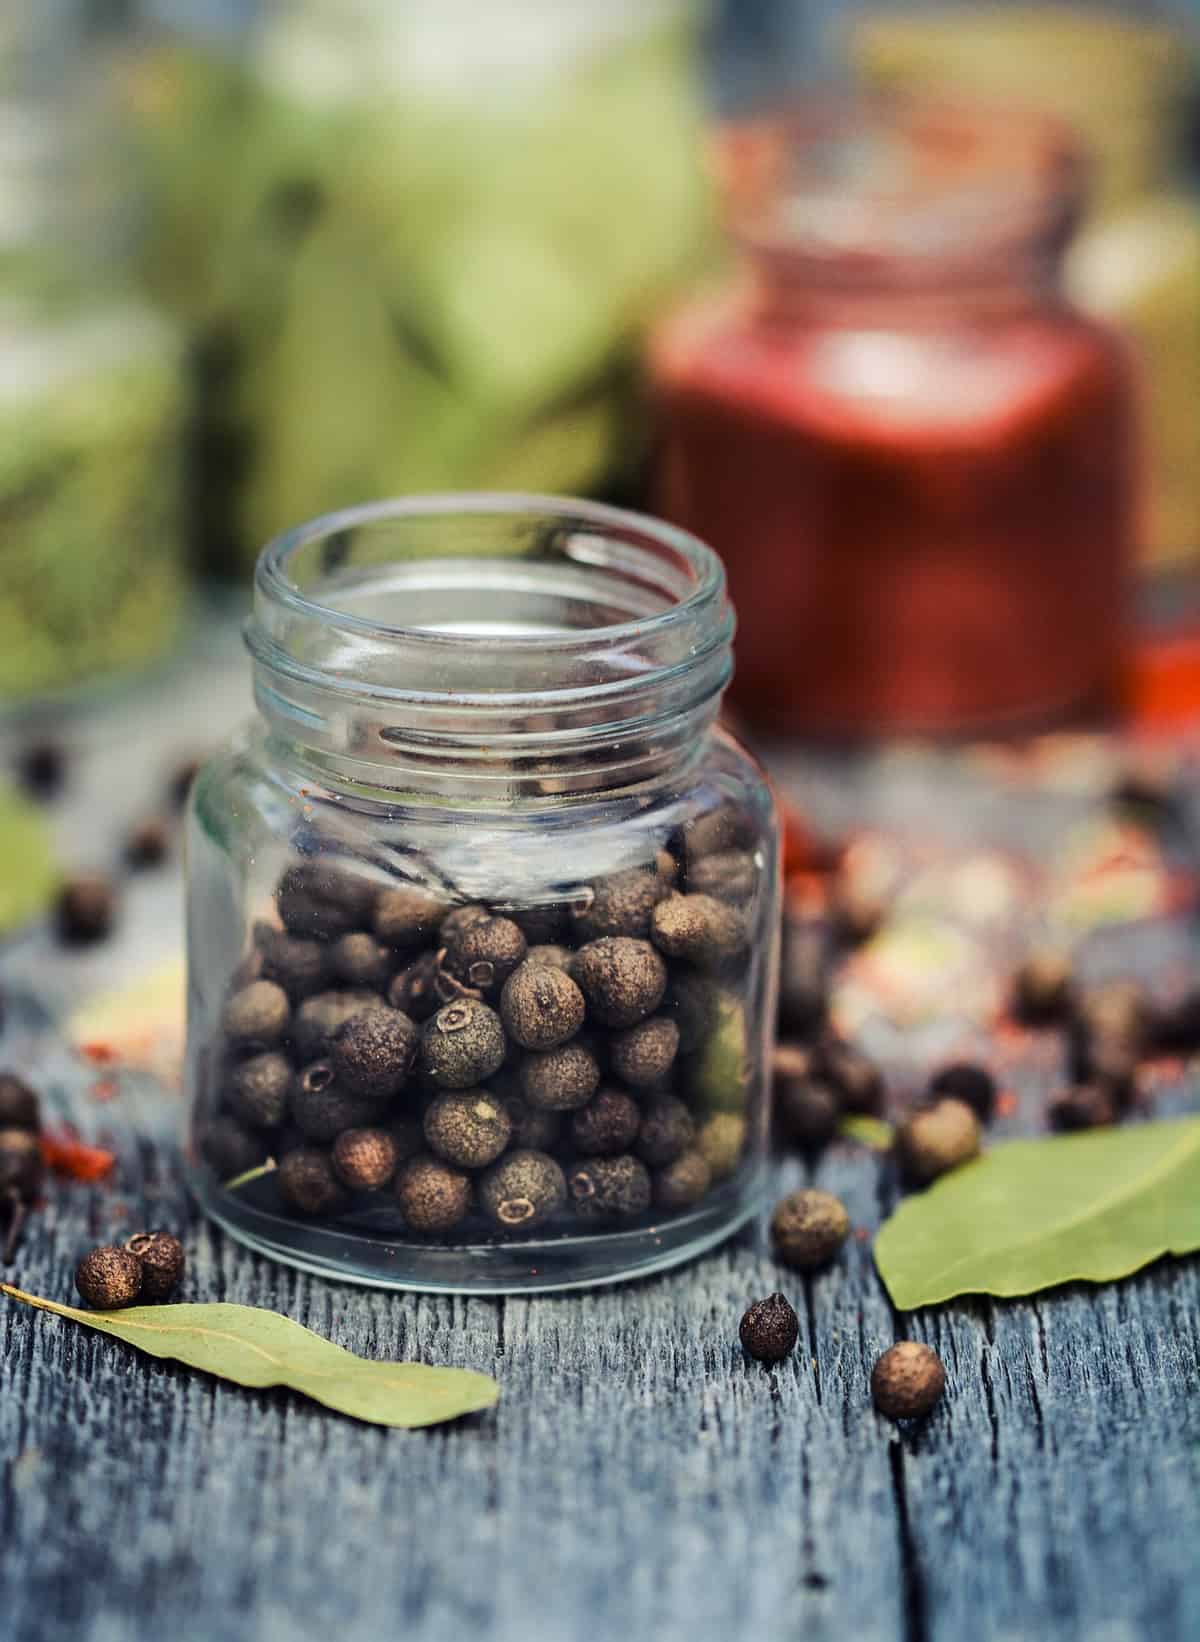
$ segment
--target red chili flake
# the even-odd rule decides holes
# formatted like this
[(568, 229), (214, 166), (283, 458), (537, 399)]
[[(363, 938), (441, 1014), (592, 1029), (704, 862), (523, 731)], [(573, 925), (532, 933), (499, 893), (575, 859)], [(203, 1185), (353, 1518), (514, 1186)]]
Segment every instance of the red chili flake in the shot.
[(119, 1059), (118, 1053), (111, 1045), (98, 1041), (86, 1043), (80, 1046), (80, 1053), (87, 1059), (96, 1064), (104, 1065), (113, 1063)]
[(118, 1095), (120, 1088), (119, 1082), (113, 1078), (103, 1078), (93, 1082), (90, 1088), (91, 1098), (102, 1103), (113, 1099)]
[(43, 1160), (49, 1169), (62, 1176), (84, 1182), (95, 1182), (108, 1176), (115, 1163), (115, 1155), (106, 1149), (85, 1144), (67, 1130), (42, 1132), (41, 1145)]

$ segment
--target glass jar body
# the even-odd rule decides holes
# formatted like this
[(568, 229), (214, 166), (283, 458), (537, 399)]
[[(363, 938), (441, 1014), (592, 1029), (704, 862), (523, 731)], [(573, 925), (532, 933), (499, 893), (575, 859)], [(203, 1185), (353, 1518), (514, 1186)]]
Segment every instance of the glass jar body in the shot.
[[(270, 587), (262, 569), (251, 636), (263, 717), (197, 777), (189, 814), (189, 1078), (193, 1183), (203, 1206), (235, 1235), (270, 1255), (331, 1275), (384, 1286), (491, 1293), (581, 1286), (666, 1268), (723, 1239), (755, 1211), (763, 1178), (779, 910), (778, 837), (772, 797), (760, 767), (713, 722), (730, 632), (719, 565), (700, 545), (712, 586), (652, 614), (654, 567), (624, 515), (579, 503), (570, 521), (529, 534), (519, 513), (467, 517), (473, 561), (425, 556), (440, 520), (466, 546), (468, 529), (444, 519), (436, 502), (410, 525), (418, 561), (404, 569), (405, 525), (368, 508), (363, 529), (330, 529), (315, 545), (313, 577), (335, 588), (329, 607)], [(415, 628), (366, 627), (390, 587)], [(646, 521), (644, 539), (686, 540)], [(442, 734), (422, 728), (426, 711), (442, 714)], [(421, 689), (398, 686), (410, 664)]]

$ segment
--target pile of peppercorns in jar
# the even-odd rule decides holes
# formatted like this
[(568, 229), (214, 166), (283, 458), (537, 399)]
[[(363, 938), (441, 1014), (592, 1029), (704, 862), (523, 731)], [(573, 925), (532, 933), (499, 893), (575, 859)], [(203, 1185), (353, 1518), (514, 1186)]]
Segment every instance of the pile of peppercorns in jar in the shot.
[(728, 804), (690, 823), (646, 862), (595, 880), (546, 905), (455, 904), (412, 884), (387, 887), (323, 856), (295, 860), (275, 885), (275, 917), (259, 921), (226, 997), (211, 1063), (217, 1068), (198, 1132), (200, 1154), (229, 1188), (270, 1161), (280, 1207), (300, 1217), (331, 1217), (386, 1206), (411, 1234), (463, 1238), (472, 1223), (495, 1239), (545, 1228), (606, 1229), (688, 1212), (735, 1174), (744, 1155), (748, 1106), (762, 1095), (759, 1037), (746, 977), (764, 973), (771, 943), (758, 915), (765, 865), (748, 820)]

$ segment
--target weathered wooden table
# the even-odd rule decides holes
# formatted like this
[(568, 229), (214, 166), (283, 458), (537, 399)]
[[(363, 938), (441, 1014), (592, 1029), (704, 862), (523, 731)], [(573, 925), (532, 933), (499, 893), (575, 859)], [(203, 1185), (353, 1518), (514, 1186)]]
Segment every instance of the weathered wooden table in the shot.
[[(73, 1264), (86, 1247), (149, 1223), (187, 1230), (190, 1296), (274, 1306), (361, 1353), (465, 1365), (496, 1373), (503, 1393), (494, 1412), (413, 1434), (363, 1427), (285, 1393), (248, 1391), (150, 1360), (83, 1328), (0, 1300), (1, 1635), (10, 1642), (306, 1642), (443, 1642), (586, 1642), (617, 1636), (635, 1642), (767, 1637), (892, 1642), (1193, 1642), (1200, 1634), (1200, 1261), (1172, 1263), (1108, 1289), (1071, 1288), (1031, 1303), (962, 1303), (900, 1319), (873, 1273), (868, 1237), (889, 1205), (875, 1159), (846, 1144), (829, 1151), (815, 1177), (845, 1197), (860, 1233), (832, 1270), (804, 1283), (774, 1265), (758, 1232), (676, 1274), (592, 1294), (494, 1302), (385, 1295), (317, 1281), (254, 1258), (197, 1219), (180, 1179), (178, 1098), (133, 1075), (100, 1107), (88, 1093), (95, 1076), (61, 1047), (52, 1014), (93, 985), (178, 940), (177, 883), (164, 872), (133, 889), (121, 940), (96, 953), (64, 958), (40, 935), (11, 946), (0, 963), (10, 1002), (0, 1058), (34, 1076), (52, 1108), (111, 1138), (120, 1156), (114, 1184), (55, 1186), (28, 1234), (14, 1274), (26, 1289), (69, 1301)], [(235, 669), (223, 694), (186, 679), (100, 715), (58, 816), (65, 847), (103, 859), (121, 825), (161, 783), (169, 745), (205, 740), (245, 690)], [(874, 1355), (900, 1334), (929, 1340), (946, 1359), (945, 1403), (921, 1429), (901, 1433), (871, 1412), (867, 1382)], [(792, 1295), (803, 1322), (801, 1348), (773, 1371), (745, 1361), (735, 1338), (743, 1305), (778, 1286)], [(800, 1181), (802, 1165), (784, 1162), (779, 1187)], [(224, 650), (202, 664), (215, 682)]]

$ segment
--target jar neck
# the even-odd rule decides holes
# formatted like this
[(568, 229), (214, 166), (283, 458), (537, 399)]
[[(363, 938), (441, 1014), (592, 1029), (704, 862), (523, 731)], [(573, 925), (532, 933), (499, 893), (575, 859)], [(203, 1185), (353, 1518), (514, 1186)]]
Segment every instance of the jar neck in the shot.
[(719, 561), (702, 544), (664, 524), (593, 504), (534, 497), (484, 496), (407, 499), (332, 515), (281, 539), (260, 558), (247, 641), (253, 657), (255, 696), (277, 754), (313, 784), (363, 802), (444, 802), (487, 809), (555, 805), (670, 779), (697, 755), (731, 670), (732, 617)]

